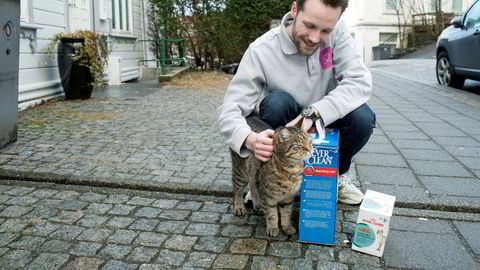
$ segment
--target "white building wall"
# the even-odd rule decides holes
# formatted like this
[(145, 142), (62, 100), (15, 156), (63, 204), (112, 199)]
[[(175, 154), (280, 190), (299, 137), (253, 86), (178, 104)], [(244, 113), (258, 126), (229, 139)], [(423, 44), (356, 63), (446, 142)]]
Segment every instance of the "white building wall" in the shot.
[[(372, 48), (378, 46), (380, 43), (380, 33), (398, 33), (398, 19), (395, 12), (386, 10), (386, 0), (355, 0), (350, 1), (350, 5), (342, 17), (346, 21), (348, 26), (354, 37), (358, 50), (363, 56), (365, 62), (368, 63), (373, 61), (373, 53)], [(452, 12), (452, 0), (443, 0), (442, 5), (443, 12)], [(419, 2), (427, 12), (433, 11), (430, 4), (432, 0), (424, 0)], [(462, 12), (466, 10), (473, 2), (475, 0), (462, 0)], [(411, 13), (407, 18), (408, 22), (411, 22)], [(400, 47), (397, 40), (397, 47)], [(417, 7), (417, 11), (421, 8)]]

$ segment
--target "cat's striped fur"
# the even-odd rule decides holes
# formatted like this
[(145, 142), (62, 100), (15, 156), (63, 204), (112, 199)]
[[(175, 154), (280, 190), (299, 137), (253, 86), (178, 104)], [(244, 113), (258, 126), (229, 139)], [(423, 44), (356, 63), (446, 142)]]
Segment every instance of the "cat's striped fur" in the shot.
[[(279, 211), (282, 230), (287, 234), (293, 234), (297, 231), (291, 224), (291, 219), (293, 195), (301, 181), (301, 174), (303, 174), (303, 160), (307, 154), (311, 152), (312, 144), (310, 136), (300, 128), (294, 127), (281, 127), (275, 131), (273, 140), (274, 150), (272, 158), (267, 162), (262, 162), (258, 160), (252, 155), (246, 158), (242, 158), (237, 154), (230, 150), (232, 158), (232, 171), (234, 211), (236, 215), (242, 215), (246, 214), (246, 209), (243, 203), (243, 194), (246, 186), (249, 184), (254, 208), (263, 212), (266, 218), (267, 228), (267, 234), (270, 236), (275, 236), (279, 234), (278, 217)], [(252, 127), (253, 130), (260, 131), (262, 129)]]

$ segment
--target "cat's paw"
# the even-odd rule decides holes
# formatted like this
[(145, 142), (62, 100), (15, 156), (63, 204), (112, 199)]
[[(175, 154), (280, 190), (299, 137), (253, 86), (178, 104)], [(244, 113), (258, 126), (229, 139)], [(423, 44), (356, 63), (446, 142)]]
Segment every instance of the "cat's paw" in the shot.
[(279, 232), (279, 229), (277, 228), (268, 228), (267, 226), (267, 235), (273, 237), (274, 237), (278, 236)]
[(291, 226), (283, 227), (282, 228), (283, 230), (286, 235), (292, 235), (296, 233), (296, 231), (295, 227), (294, 227), (290, 225)]
[(234, 209), (234, 214), (237, 216), (242, 216), (247, 214), (247, 208), (246, 210), (245, 206), (241, 205), (239, 206), (235, 206)]

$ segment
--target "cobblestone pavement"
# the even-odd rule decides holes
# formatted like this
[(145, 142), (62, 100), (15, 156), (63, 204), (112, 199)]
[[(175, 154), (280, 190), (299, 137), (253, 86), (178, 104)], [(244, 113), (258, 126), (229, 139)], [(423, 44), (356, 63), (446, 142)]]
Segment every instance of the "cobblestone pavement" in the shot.
[(266, 237), (263, 217), (251, 213), (243, 217), (236, 217), (231, 214), (231, 202), (229, 198), (194, 195), (185, 195), (106, 188), (84, 187), (44, 183), (1, 180), (0, 189), (0, 269), (80, 269), (218, 269), (404, 269), (479, 269), (480, 249), (480, 239), (477, 233), (480, 220), (480, 214), (470, 214), (396, 208), (391, 223), (391, 229), (382, 259), (350, 250), (351, 228), (356, 220), (358, 208), (341, 205), (337, 215), (337, 245), (330, 247), (296, 242), (296, 237), (280, 236), (276, 238)]
[[(109, 87), (106, 92), (97, 92), (93, 99), (82, 101), (55, 101), (22, 112), (19, 121), (19, 137), (17, 142), (0, 151), (0, 176), (7, 179), (49, 180), (59, 183), (71, 183), (186, 193), (226, 195), (231, 192), (231, 165), (229, 155), (216, 123), (215, 109), (222, 103), (223, 89), (198, 90), (163, 87), (147, 82), (125, 84), (119, 87)], [(364, 190), (369, 188), (397, 196), (398, 206), (442, 210), (459, 210), (480, 212), (480, 98), (472, 94), (467, 98), (460, 99), (436, 88), (381, 72), (374, 72), (374, 94), (369, 103), (376, 112), (378, 124), (370, 141), (355, 158), (359, 183)]]

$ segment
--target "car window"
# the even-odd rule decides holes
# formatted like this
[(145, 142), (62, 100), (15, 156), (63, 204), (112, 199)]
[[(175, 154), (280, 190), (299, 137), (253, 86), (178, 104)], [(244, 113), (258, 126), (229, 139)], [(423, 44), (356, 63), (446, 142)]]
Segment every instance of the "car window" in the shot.
[(476, 27), (480, 27), (480, 1), (478, 1), (469, 11), (466, 16), (464, 26), (468, 29)]

